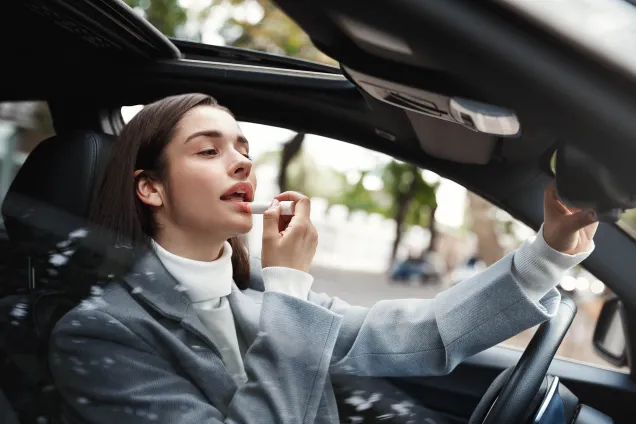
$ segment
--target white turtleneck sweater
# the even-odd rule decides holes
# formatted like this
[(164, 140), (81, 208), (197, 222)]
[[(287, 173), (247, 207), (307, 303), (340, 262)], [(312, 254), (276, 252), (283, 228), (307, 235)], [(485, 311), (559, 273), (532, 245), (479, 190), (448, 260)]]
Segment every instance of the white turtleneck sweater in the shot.
[[(228, 242), (224, 244), (222, 255), (216, 260), (211, 262), (197, 261), (178, 256), (161, 247), (158, 243), (153, 242), (156, 253), (167, 270), (186, 290), (200, 319), (209, 331), (208, 335), (218, 349), (229, 372), (239, 386), (247, 381), (233, 316), (227, 296), (231, 293), (233, 272), (231, 260), (232, 250)], [(560, 275), (586, 258), (592, 251), (594, 246), (587, 252), (574, 255), (563, 254), (549, 247), (545, 241), (541, 229), (537, 235), (527, 241), (515, 252), (512, 273), (529, 298), (537, 303), (557, 282)], [(266, 291), (277, 291), (306, 301), (314, 278), (305, 272), (283, 267), (268, 267), (261, 270)]]
[[(228, 242), (224, 243), (222, 254), (217, 260), (209, 262), (193, 260), (176, 255), (166, 250), (157, 243), (153, 242), (156, 253), (165, 267), (176, 280), (185, 288), (188, 295), (199, 318), (209, 331), (208, 336), (219, 350), (225, 365), (235, 381), (240, 385), (247, 381), (243, 361), (239, 348), (234, 319), (227, 296), (231, 293), (233, 269), (231, 261), (232, 249)], [(266, 291), (275, 291), (306, 300), (314, 278), (307, 273), (290, 268), (278, 267), (268, 267), (261, 270)]]

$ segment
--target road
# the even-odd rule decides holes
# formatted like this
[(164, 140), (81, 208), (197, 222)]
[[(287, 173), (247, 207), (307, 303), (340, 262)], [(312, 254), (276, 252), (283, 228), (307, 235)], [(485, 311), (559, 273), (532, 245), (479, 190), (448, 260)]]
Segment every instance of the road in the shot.
[(316, 292), (324, 292), (332, 296), (336, 296), (352, 304), (360, 306), (371, 306), (379, 300), (414, 298), (433, 298), (440, 290), (440, 286), (436, 284), (422, 285), (413, 283), (407, 284), (392, 284), (385, 274), (355, 272), (319, 267), (312, 267), (311, 272), (315, 279), (312, 290)]

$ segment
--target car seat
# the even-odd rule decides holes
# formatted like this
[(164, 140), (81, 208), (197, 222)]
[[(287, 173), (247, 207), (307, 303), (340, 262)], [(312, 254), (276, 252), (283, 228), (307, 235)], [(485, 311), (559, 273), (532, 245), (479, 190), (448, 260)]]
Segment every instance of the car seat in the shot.
[(54, 424), (59, 421), (59, 401), (47, 367), (47, 349), (50, 332), (57, 321), (81, 299), (87, 289), (70, 285), (66, 268), (79, 243), (87, 234), (86, 225), (91, 197), (100, 178), (114, 139), (106, 134), (89, 131), (78, 131), (52, 137), (41, 142), (29, 155), (13, 181), (2, 205), (2, 213), (9, 242), (10, 264), (3, 260), (0, 311), (0, 384), (20, 423)]

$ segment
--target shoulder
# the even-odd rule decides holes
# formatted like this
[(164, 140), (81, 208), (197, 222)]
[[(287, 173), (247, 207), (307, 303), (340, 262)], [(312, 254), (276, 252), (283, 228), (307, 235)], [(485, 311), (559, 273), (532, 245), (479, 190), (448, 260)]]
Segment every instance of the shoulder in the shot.
[(133, 333), (130, 329), (132, 322), (148, 314), (130, 293), (126, 286), (119, 282), (113, 282), (103, 287), (96, 285), (91, 286), (90, 293), (56, 323), (51, 336), (52, 340), (67, 336), (91, 338), (107, 338), (115, 333), (120, 337), (122, 333)]

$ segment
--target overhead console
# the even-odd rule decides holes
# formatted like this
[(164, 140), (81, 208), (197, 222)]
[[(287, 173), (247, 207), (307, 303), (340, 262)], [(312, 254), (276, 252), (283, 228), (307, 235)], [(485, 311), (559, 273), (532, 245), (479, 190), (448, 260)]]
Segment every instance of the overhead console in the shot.
[(406, 110), (455, 123), (476, 132), (503, 137), (519, 137), (521, 129), (520, 124), (513, 110), (459, 97), (450, 97), (370, 76), (349, 68), (343, 65), (344, 70), (359, 87), (377, 99)]
[(372, 76), (352, 69), (342, 64), (343, 71), (359, 88), (363, 93), (375, 99), (403, 110), (410, 121), (422, 149), (427, 153), (435, 157), (463, 163), (484, 164), (489, 162), (497, 142), (501, 137), (512, 138), (521, 137), (521, 126), (515, 113), (508, 109), (460, 97), (454, 97), (409, 86)]

